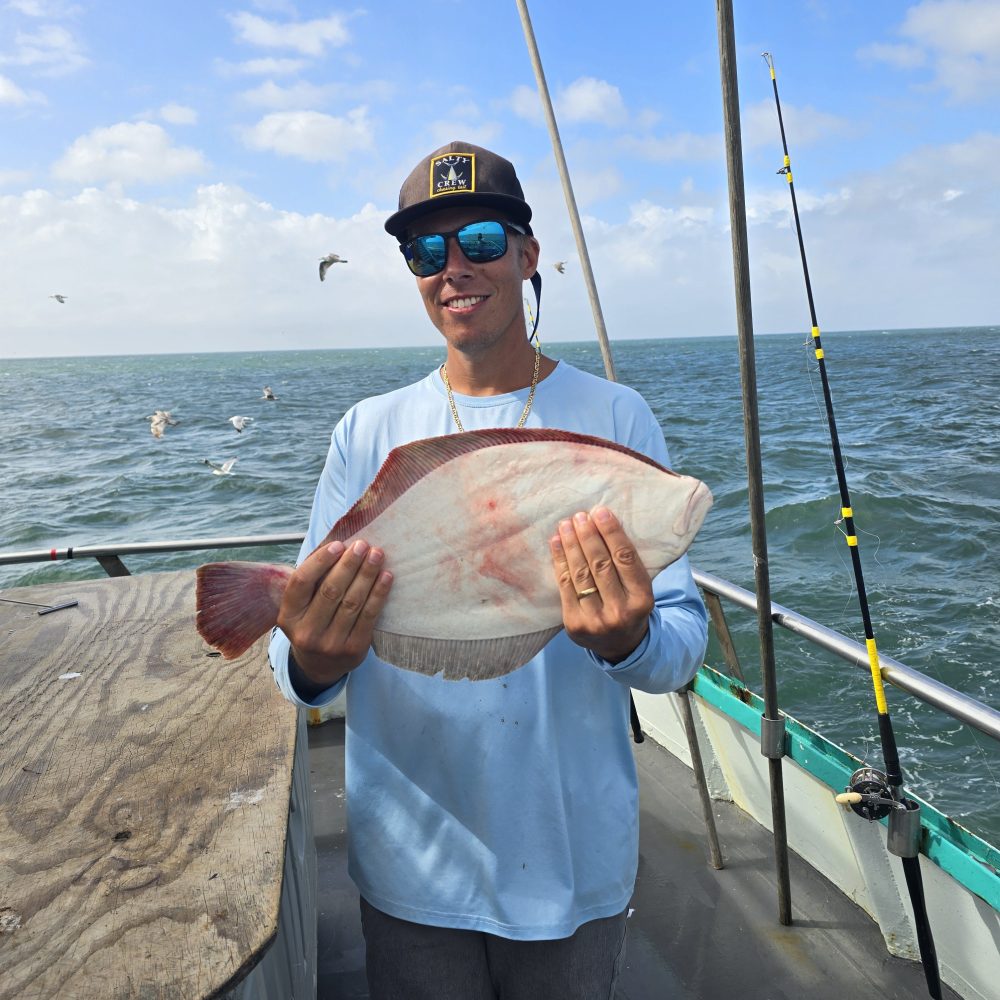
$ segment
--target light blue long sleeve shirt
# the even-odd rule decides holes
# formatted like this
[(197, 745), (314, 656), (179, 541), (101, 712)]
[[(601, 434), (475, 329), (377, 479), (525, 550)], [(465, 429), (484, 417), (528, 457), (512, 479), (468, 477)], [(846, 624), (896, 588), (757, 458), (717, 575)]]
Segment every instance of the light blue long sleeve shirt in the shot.
[[(633, 892), (638, 856), (638, 787), (629, 731), (629, 688), (657, 693), (675, 690), (690, 681), (703, 659), (707, 638), (707, 616), (684, 556), (654, 578), (655, 605), (646, 638), (626, 660), (614, 666), (575, 644), (562, 631), (528, 664), (494, 681), (451, 681), (402, 670), (381, 661), (373, 653), (345, 679), (307, 703), (298, 696), (288, 677), (288, 639), (276, 629), (269, 652), (279, 689), (292, 703), (312, 707), (329, 703), (346, 684), (346, 784), (350, 874), (362, 895), (376, 908), (400, 918), (430, 925), (480, 930), (523, 941), (568, 937), (581, 923), (622, 912)], [(415, 440), (456, 431), (438, 371), (411, 386), (360, 402), (338, 423), (318, 486), (300, 562), (367, 488), (391, 448)], [(635, 391), (561, 363), (539, 385), (526, 425), (590, 434), (621, 443), (670, 467), (662, 431), (646, 403)], [(466, 430), (515, 426), (525, 404), (528, 390), (490, 397), (454, 396)]]

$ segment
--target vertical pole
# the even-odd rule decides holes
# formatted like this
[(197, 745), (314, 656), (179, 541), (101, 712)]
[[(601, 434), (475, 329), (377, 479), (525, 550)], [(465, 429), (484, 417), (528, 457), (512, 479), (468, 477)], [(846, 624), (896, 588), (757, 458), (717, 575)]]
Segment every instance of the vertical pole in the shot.
[(609, 345), (607, 332), (586, 243), (553, 108), (527, 6), (526, 0), (516, 0), (531, 61), (534, 72), (567, 206), (593, 314), (601, 351), (607, 376), (610, 381), (616, 381), (614, 365)]
[(762, 751), (768, 757), (775, 856), (778, 882), (779, 921), (785, 926), (791, 923), (790, 889), (781, 759), (783, 751), (783, 720), (778, 710), (770, 595), (754, 356), (738, 89), (732, 0), (716, 0), (735, 287), (749, 493), (752, 548), (755, 572), (759, 640), (765, 711), (762, 720)]
[[(527, 6), (526, 0), (516, 0), (517, 5), (549, 132), (571, 221), (592, 308), (598, 338), (608, 380), (617, 381), (603, 316), (584, 235), (553, 108)], [(715, 868), (722, 868), (722, 860), (699, 747), (687, 691), (677, 692), (682, 704), (689, 749), (702, 800), (709, 839), (712, 863)], [(636, 742), (642, 742), (634, 700), (631, 705)]]

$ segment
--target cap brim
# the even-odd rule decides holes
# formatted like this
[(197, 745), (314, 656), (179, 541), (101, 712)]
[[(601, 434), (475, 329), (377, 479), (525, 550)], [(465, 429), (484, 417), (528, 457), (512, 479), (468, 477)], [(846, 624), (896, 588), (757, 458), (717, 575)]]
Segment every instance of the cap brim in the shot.
[(471, 192), (467, 194), (455, 193), (423, 201), (396, 212), (387, 219), (384, 225), (385, 230), (398, 239), (402, 239), (410, 223), (427, 214), (447, 209), (481, 206), (500, 210), (511, 221), (525, 226), (531, 235), (530, 221), (532, 214), (531, 208), (522, 200), (508, 195)]

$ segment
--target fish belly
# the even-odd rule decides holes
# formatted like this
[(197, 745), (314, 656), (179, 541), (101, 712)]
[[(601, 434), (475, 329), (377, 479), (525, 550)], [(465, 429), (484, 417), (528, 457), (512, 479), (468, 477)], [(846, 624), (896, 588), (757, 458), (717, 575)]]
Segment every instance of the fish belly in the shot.
[(477, 679), (502, 675), (530, 660), (561, 628), (561, 603), (547, 543), (561, 519), (605, 505), (616, 513), (652, 576), (685, 552), (712, 500), (700, 481), (666, 471), (622, 452), (595, 444), (560, 441), (531, 441), (487, 447), (449, 460), (408, 486), (358, 534), (384, 549), (395, 582), (378, 624), (374, 643), (376, 654), (389, 662), (426, 673)]

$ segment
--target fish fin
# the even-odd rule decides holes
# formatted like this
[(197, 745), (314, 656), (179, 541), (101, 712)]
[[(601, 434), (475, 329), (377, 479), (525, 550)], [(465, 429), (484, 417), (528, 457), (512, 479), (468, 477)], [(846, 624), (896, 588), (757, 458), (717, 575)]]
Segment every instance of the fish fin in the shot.
[(244, 653), (262, 636), (275, 626), (282, 595), (292, 571), (286, 567), (270, 564), (247, 562), (221, 562), (202, 565), (196, 570), (196, 622), (198, 632), (209, 645), (221, 652), (224, 658), (233, 659)]
[(417, 440), (391, 450), (375, 478), (354, 505), (333, 527), (325, 539), (324, 543), (356, 536), (400, 496), (422, 478), (452, 460), (484, 448), (531, 443), (556, 442), (593, 446), (626, 454), (643, 463), (659, 469), (673, 476), (678, 475), (654, 460), (625, 446), (601, 438), (550, 428), (495, 428), (470, 431)]
[(508, 637), (463, 640), (404, 635), (377, 630), (373, 634), (373, 648), (379, 658), (395, 666), (431, 676), (441, 673), (448, 680), (482, 680), (495, 678), (509, 673), (531, 660), (562, 628), (562, 624), (536, 632)]

